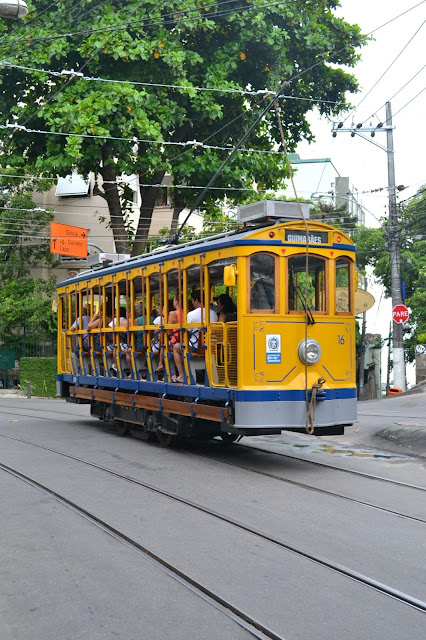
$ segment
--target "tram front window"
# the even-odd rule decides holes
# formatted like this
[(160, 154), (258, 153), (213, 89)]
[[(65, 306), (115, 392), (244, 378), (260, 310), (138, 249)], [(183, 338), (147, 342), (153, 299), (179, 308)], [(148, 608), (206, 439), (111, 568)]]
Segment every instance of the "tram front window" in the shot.
[(308, 269), (306, 274), (306, 255), (301, 255), (288, 258), (288, 311), (304, 311), (306, 307), (311, 311), (326, 312), (326, 263), (325, 259), (314, 256), (309, 256), (308, 261)]
[(274, 311), (276, 306), (275, 283), (275, 264), (276, 260), (275, 256), (263, 253), (254, 255), (250, 257), (250, 311)]
[(350, 264), (348, 260), (344, 258), (336, 259), (336, 313), (346, 313), (350, 312), (350, 298), (351, 300), (350, 292)]

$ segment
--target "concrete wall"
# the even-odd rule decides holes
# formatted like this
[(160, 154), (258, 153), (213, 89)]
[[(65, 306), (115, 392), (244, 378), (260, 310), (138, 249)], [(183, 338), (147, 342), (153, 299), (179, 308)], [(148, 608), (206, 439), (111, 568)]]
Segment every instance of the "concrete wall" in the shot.
[(416, 385), (426, 380), (426, 345), (422, 344), (423, 345), (416, 345), (415, 349), (416, 367)]

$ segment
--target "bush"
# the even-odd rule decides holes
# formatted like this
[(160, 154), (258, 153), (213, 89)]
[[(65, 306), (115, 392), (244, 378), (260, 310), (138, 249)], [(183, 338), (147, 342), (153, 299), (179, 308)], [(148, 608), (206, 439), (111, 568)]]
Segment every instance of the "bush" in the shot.
[(56, 384), (57, 362), (56, 358), (40, 357), (25, 357), (20, 359), (20, 385), (24, 391), (26, 391), (28, 382), (31, 382), (32, 390), (32, 395), (43, 397), (56, 397)]

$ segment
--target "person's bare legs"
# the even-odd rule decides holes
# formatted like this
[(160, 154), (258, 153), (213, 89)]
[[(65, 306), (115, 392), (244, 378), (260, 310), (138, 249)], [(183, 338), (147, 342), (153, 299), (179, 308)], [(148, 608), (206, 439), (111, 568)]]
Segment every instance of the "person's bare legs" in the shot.
[(184, 382), (184, 369), (183, 360), (182, 349), (180, 344), (175, 344), (173, 348), (173, 355), (175, 364), (178, 374), (174, 381), (178, 382)]
[(164, 349), (162, 345), (160, 345), (159, 354), (159, 358), (158, 365), (156, 371), (156, 373), (159, 373), (164, 371)]

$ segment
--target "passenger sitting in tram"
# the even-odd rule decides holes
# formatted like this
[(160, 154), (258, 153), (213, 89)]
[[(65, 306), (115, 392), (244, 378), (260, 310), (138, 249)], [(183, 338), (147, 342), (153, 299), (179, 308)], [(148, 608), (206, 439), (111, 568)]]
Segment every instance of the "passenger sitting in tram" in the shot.
[[(135, 320), (135, 324), (141, 326), (145, 326), (147, 323), (146, 315), (143, 303), (141, 302), (136, 303), (134, 308)], [(144, 335), (144, 331), (136, 331), (136, 339), (135, 343), (136, 347), (136, 351), (141, 352), (144, 350), (145, 344)]]
[[(109, 370), (113, 369), (112, 373), (117, 371), (117, 347), (114, 340), (113, 334), (108, 334), (107, 339), (107, 350), (112, 356), (114, 361), (112, 366)], [(115, 316), (108, 324), (108, 328), (123, 327), (127, 327), (127, 312), (125, 307), (119, 307), (119, 320), (117, 325), (117, 319)], [(126, 340), (123, 334), (120, 334), (120, 350), (123, 351), (128, 347)]]
[[(73, 349), (71, 353), (71, 357), (73, 370), (76, 374), (80, 369), (79, 357), (80, 353), (80, 342), (77, 338), (73, 338)], [(81, 326), (83, 330), (88, 328), (88, 317), (89, 309), (88, 305), (83, 305), (81, 312)], [(80, 329), (80, 318), (79, 315), (71, 326), (69, 330), (73, 332)], [(83, 334), (82, 346), (84, 351), (89, 351), (88, 334)]]
[[(204, 308), (202, 308), (200, 290), (196, 290), (192, 292), (191, 299), (194, 309), (187, 314), (187, 323), (194, 323), (203, 322), (205, 315)], [(173, 382), (182, 383), (184, 382), (184, 368), (182, 351), (183, 345), (178, 341), (173, 347), (173, 356), (178, 375), (172, 377)], [(189, 340), (189, 349), (194, 352), (198, 352), (199, 340), (199, 328), (187, 329), (190, 333)], [(217, 313), (209, 308), (210, 322), (216, 322), (218, 319)]]
[[(184, 315), (178, 298), (175, 296), (169, 300), (169, 312), (167, 324), (182, 324), (184, 321)], [(167, 333), (169, 337), (169, 342), (171, 349), (179, 342), (179, 330), (168, 329)], [(156, 370), (156, 374), (164, 374), (164, 349), (160, 348), (159, 351), (159, 362)]]
[(231, 297), (227, 294), (220, 294), (217, 301), (218, 313), (218, 321), (223, 323), (232, 322), (237, 320), (237, 311), (236, 306), (233, 301)]

